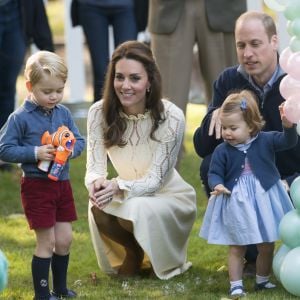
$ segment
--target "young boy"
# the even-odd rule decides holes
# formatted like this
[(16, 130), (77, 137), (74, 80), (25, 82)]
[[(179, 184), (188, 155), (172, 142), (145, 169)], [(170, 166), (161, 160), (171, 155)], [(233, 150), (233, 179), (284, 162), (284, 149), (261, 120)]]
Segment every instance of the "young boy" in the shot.
[[(62, 102), (67, 73), (67, 68), (62, 58), (52, 52), (40, 51), (31, 56), (27, 61), (25, 69), (26, 86), (29, 93), (22, 106), (10, 115), (7, 121), (0, 131), (0, 159), (13, 163), (20, 163), (23, 171), (21, 182), (21, 196), (23, 208), (30, 228), (34, 230), (36, 235), (36, 247), (32, 261), (32, 276), (35, 295), (34, 300), (47, 299), (54, 300), (62, 297), (75, 298), (77, 293), (67, 288), (67, 273), (72, 235), (71, 222), (77, 219), (72, 190), (69, 179), (69, 160), (67, 159), (64, 165), (57, 163), (55, 159), (58, 152), (62, 149), (53, 144), (53, 139), (47, 139), (46, 145), (42, 141), (42, 137), (45, 132), (51, 137), (57, 134), (62, 126), (67, 129), (66, 138), (73, 137), (72, 143), (66, 143), (70, 149), (64, 149), (70, 159), (80, 155), (84, 148), (85, 142), (73, 120), (70, 111), (64, 106), (58, 103)], [(51, 162), (50, 169), (52, 165), (57, 167), (54, 181), (47, 169), (43, 171), (39, 167), (41, 161)], [(48, 284), (50, 264), (52, 269), (53, 289), (51, 293)]]

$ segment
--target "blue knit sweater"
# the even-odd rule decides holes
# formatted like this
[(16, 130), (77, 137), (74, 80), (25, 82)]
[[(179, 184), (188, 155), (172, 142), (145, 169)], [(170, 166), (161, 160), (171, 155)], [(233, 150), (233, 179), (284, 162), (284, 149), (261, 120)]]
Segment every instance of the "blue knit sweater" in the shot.
[(252, 171), (266, 191), (280, 179), (280, 175), (275, 164), (275, 152), (280, 151), (294, 147), (296, 145), (298, 137), (295, 127), (287, 129), (285, 127), (284, 132), (260, 132), (255, 140), (251, 144), (247, 151), (241, 151), (226, 142), (224, 142), (218, 146), (213, 153), (208, 176), (208, 180), (211, 190), (218, 184), (222, 184), (231, 191), (234, 185), (238, 180), (245, 166), (245, 159), (247, 156)]

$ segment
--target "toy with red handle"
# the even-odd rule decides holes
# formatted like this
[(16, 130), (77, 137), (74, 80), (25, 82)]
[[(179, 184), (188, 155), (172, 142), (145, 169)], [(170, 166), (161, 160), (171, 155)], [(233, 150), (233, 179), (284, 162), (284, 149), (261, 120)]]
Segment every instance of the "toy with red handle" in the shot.
[[(58, 180), (61, 173), (68, 158), (72, 152), (73, 148), (75, 144), (76, 140), (72, 132), (65, 126), (60, 126), (57, 131), (50, 135), (47, 130), (43, 135), (41, 141), (43, 145), (47, 144), (51, 144), (56, 147), (55, 156), (54, 160), (49, 172), (48, 177), (56, 182)], [(48, 172), (50, 162), (41, 161), (38, 166), (42, 171)]]

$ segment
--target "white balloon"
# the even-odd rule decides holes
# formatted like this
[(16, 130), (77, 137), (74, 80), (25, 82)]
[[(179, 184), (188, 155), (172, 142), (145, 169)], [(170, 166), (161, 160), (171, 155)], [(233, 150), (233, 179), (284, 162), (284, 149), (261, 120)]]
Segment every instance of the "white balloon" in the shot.
[(298, 134), (300, 137), (300, 122), (298, 122), (296, 128)]
[[(288, 58), (287, 65), (287, 73), (295, 79), (298, 80), (300, 80), (300, 52), (298, 51), (294, 53)], [(299, 41), (299, 48), (300, 46), (300, 39)]]
[(286, 47), (281, 53), (279, 59), (279, 63), (282, 69), (287, 73), (288, 73), (288, 61), (290, 57), (291, 57), (293, 53), (289, 47)]
[[(264, 0), (265, 4), (271, 9), (275, 11), (276, 11), (280, 12), (285, 10), (286, 7), (287, 6), (282, 3), (277, 2), (279, 1), (273, 0)], [(283, 2), (282, 0), (281, 2)]]
[(300, 94), (300, 80), (297, 80), (288, 74), (281, 80), (279, 87), (280, 94), (284, 97), (283, 98), (287, 99), (291, 96)]

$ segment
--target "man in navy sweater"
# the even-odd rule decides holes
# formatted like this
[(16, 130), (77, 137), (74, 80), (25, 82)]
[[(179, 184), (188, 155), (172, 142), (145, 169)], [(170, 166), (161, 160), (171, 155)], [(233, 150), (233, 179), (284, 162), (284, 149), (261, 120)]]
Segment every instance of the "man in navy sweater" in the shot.
[[(273, 130), (282, 131), (282, 125), (278, 106), (285, 100), (281, 95), (279, 89), (279, 85), (283, 77), (286, 75), (279, 65), (278, 46), (278, 41), (275, 23), (271, 17), (265, 13), (249, 11), (243, 14), (237, 19), (235, 27), (235, 37), (237, 54), (239, 65), (227, 68), (222, 72), (214, 83), (212, 101), (208, 108), (208, 111), (199, 128), (197, 128), (194, 134), (194, 146), (198, 155), (203, 159), (200, 168), (200, 176), (206, 192), (209, 196), (210, 190), (207, 181), (207, 175), (212, 153), (217, 145), (222, 143), (220, 122), (218, 117), (219, 109), (228, 94), (235, 90), (248, 89), (254, 92), (257, 96), (261, 113), (266, 123), (263, 131), (271, 131)], [(276, 153), (276, 165), (283, 181), (285, 185), (288, 189), (293, 180), (299, 175), (300, 169), (300, 145), (299, 140), (295, 148)], [(256, 250), (252, 247), (248, 247), (248, 252), (245, 259), (250, 262), (256, 260)]]

